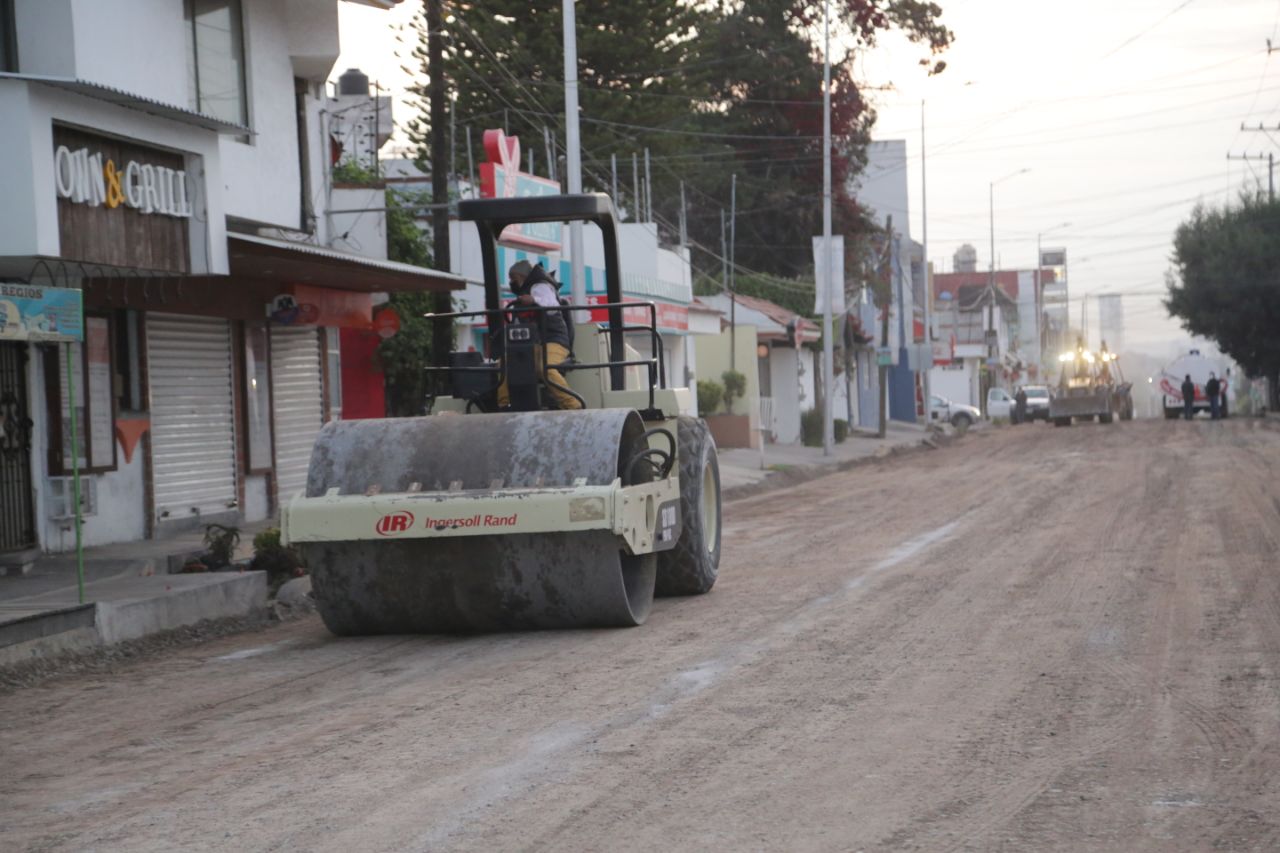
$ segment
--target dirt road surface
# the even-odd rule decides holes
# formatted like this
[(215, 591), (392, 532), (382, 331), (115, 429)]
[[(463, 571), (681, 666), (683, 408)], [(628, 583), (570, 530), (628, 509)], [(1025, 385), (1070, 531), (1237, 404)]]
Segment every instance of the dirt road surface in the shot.
[(722, 580), (708, 597), (662, 601), (642, 629), (461, 638), (409, 637), (335, 639), (314, 618), (160, 654), (110, 673), (69, 676), (0, 696), (0, 847), (11, 850), (1047, 850), (1277, 850), (1280, 839), (1280, 433), (1255, 420), (1022, 427), (969, 436), (956, 446), (864, 467), (728, 505)]

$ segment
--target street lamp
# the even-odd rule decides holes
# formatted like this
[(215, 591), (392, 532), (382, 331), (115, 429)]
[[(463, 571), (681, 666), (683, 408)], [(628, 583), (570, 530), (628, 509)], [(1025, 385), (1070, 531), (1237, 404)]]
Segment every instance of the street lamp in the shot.
[[(995, 367), (989, 363), (994, 359), (994, 351), (995, 345), (992, 340), (995, 336), (994, 321), (995, 277), (994, 218), (994, 186), (1007, 180), (1031, 171), (1030, 167), (1026, 167), (989, 182), (989, 217), (990, 239), (990, 264), (988, 298), (988, 322), (987, 337), (988, 363), (990, 367)], [(985, 413), (985, 396), (981, 402)]]

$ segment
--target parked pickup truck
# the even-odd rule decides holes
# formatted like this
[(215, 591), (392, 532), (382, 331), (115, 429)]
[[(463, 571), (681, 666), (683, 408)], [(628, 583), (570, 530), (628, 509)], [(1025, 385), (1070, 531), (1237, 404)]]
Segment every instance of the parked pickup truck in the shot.
[(981, 413), (976, 407), (965, 404), (955, 403), (946, 398), (932, 394), (930, 408), (930, 422), (946, 422), (959, 429), (966, 429), (981, 420)]

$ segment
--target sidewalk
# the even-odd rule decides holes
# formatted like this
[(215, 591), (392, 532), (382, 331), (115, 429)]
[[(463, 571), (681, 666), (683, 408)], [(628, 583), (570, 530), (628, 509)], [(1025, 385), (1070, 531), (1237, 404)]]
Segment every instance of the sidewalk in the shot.
[[(74, 651), (133, 639), (157, 632), (191, 625), (203, 620), (251, 615), (267, 606), (267, 583), (265, 573), (236, 571), (175, 575), (189, 555), (202, 551), (203, 530), (165, 539), (137, 541), (84, 549), (84, 603), (79, 600), (75, 553), (41, 555), (29, 573), (0, 575), (0, 666), (63, 651)], [(236, 559), (252, 556), (252, 535), (268, 525), (260, 524), (243, 527)]]
[(845, 442), (836, 444), (830, 456), (824, 456), (822, 448), (799, 445), (766, 445), (763, 456), (764, 464), (762, 469), (760, 451), (755, 449), (722, 449), (718, 453), (722, 493), (727, 497), (739, 496), (772, 486), (763, 484), (771, 480), (780, 484), (819, 476), (864, 459), (887, 455), (894, 451), (918, 447), (931, 434), (925, 426), (889, 421), (884, 439), (877, 438), (875, 433), (859, 429), (852, 430)]

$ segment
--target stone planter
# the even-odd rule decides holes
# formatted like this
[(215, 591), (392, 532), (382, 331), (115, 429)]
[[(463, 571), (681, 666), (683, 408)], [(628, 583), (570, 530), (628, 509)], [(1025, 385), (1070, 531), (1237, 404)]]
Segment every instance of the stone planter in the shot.
[(752, 430), (749, 415), (718, 414), (704, 417), (718, 448), (758, 448), (760, 437), (758, 431)]

